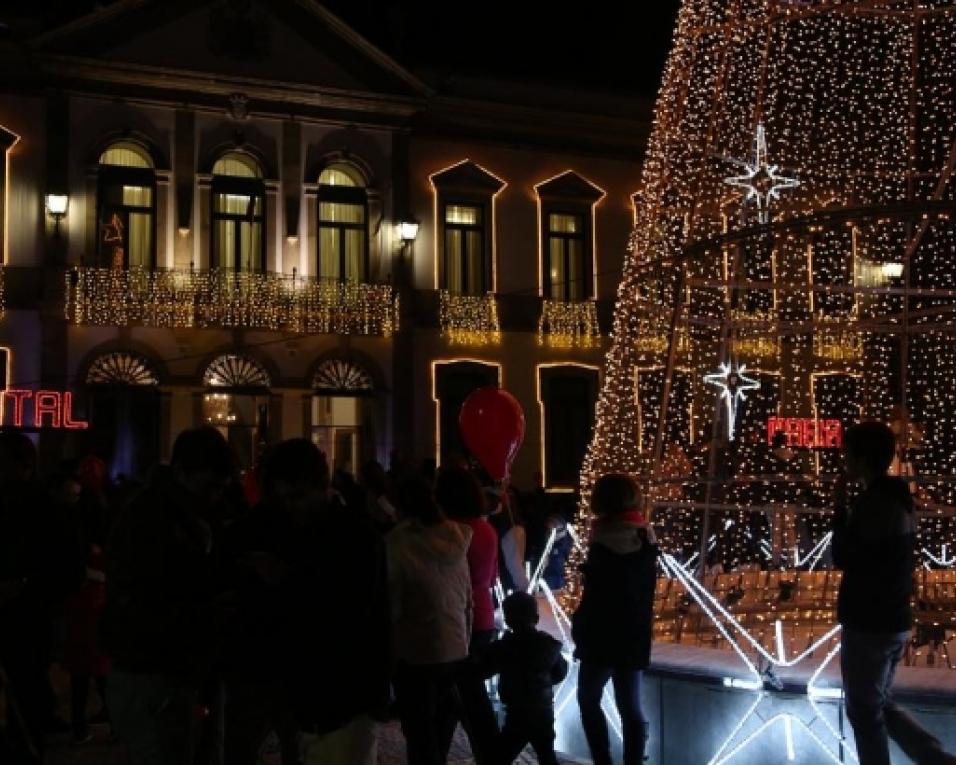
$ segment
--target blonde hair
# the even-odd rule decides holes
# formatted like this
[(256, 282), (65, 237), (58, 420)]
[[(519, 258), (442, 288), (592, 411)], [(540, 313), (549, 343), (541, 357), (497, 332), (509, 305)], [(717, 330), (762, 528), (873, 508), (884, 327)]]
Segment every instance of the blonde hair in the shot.
[(643, 500), (641, 489), (635, 480), (629, 475), (618, 473), (612, 473), (601, 476), (595, 483), (591, 498), (591, 508), (593, 513), (598, 516), (604, 516), (617, 514), (641, 508)]

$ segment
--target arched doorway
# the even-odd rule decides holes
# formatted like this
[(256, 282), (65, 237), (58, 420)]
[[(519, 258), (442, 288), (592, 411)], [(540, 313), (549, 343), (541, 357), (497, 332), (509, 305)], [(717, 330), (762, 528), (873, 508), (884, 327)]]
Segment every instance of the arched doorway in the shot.
[(311, 434), (312, 440), (326, 455), (333, 470), (342, 469), (356, 476), (364, 462), (374, 457), (375, 449), (373, 397), (374, 383), (368, 371), (356, 363), (340, 359), (328, 359), (318, 366), (312, 379)]
[(127, 351), (116, 351), (97, 356), (88, 368), (85, 380), (87, 386), (90, 450), (107, 462), (111, 476), (116, 479), (122, 476), (133, 480), (144, 480), (151, 467), (158, 462), (160, 455), (160, 397), (158, 376), (152, 363), (140, 354)]
[(240, 469), (246, 470), (254, 466), (257, 456), (266, 445), (269, 422), (269, 391), (271, 383), (268, 373), (260, 363), (247, 356), (239, 354), (225, 354), (214, 359), (206, 369), (203, 376), (203, 384), (207, 391), (203, 394), (202, 407), (203, 422), (219, 430), (235, 451)]

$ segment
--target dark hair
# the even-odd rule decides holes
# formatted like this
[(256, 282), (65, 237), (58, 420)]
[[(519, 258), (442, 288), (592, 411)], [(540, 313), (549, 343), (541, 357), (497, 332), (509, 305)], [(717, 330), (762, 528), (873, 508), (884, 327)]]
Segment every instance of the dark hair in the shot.
[(5, 467), (15, 467), (26, 473), (31, 477), (35, 476), (37, 465), (37, 452), (32, 440), (22, 433), (17, 431), (0, 430), (0, 462)]
[(536, 599), (531, 595), (522, 591), (515, 591), (505, 598), (502, 604), (505, 620), (509, 628), (514, 631), (532, 628), (538, 623), (539, 617)]
[(844, 434), (844, 451), (860, 461), (871, 471), (876, 474), (885, 474), (895, 457), (896, 441), (893, 432), (887, 425), (879, 422), (870, 421), (860, 423), (848, 428)]
[(788, 445), (787, 435), (782, 431), (776, 431), (772, 439), (772, 448), (779, 448), (784, 447)]
[(227, 477), (234, 473), (236, 465), (235, 458), (231, 448), (221, 433), (210, 425), (196, 428), (184, 430), (177, 436), (172, 449), (171, 463), (173, 467), (187, 473), (209, 472), (217, 476)]
[(619, 514), (639, 507), (641, 500), (641, 492), (635, 480), (627, 474), (611, 473), (602, 476), (597, 480), (592, 491), (591, 504), (592, 512), (596, 515), (601, 516)]
[(472, 473), (460, 466), (453, 466), (442, 469), (438, 474), (435, 492), (438, 503), (447, 516), (454, 519), (463, 519), (478, 518), (486, 512), (485, 498), (480, 485)]
[(365, 487), (380, 495), (385, 493), (387, 488), (387, 475), (383, 466), (377, 460), (371, 460), (363, 464), (360, 475), (361, 481)]
[(432, 484), (420, 475), (412, 475), (401, 482), (398, 488), (397, 505), (402, 517), (414, 519), (427, 526), (435, 525), (441, 522), (443, 518), (441, 510), (435, 499)]
[(265, 491), (270, 491), (279, 480), (290, 483), (313, 482), (323, 490), (328, 489), (330, 482), (329, 467), (324, 454), (312, 441), (304, 438), (294, 438), (279, 443), (268, 450), (263, 456), (261, 467), (261, 485)]

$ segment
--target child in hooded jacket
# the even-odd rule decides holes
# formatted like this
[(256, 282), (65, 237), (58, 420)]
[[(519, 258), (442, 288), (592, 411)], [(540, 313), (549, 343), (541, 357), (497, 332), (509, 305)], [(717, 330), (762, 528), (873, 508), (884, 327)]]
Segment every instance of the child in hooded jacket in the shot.
[(553, 685), (562, 681), (567, 675), (568, 665), (562, 654), (560, 642), (536, 628), (539, 618), (536, 599), (530, 594), (518, 591), (508, 596), (502, 605), (509, 632), (489, 647), (479, 660), (482, 676), (500, 675), (499, 693), (506, 710), (506, 717), (499, 744), (499, 763), (510, 765), (530, 742), (541, 765), (557, 765), (554, 743)]

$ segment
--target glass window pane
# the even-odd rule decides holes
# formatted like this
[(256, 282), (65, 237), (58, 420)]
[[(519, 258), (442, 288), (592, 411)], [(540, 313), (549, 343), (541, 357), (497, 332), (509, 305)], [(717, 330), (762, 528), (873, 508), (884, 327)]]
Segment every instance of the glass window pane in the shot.
[(99, 160), (100, 164), (126, 167), (145, 168), (152, 168), (152, 163), (147, 153), (140, 147), (131, 143), (121, 142), (112, 145), (103, 152)]
[(320, 220), (327, 222), (335, 222), (360, 224), (364, 222), (365, 216), (365, 205), (333, 202), (320, 202)]
[(216, 267), (224, 269), (235, 269), (235, 250), (236, 246), (235, 233), (235, 225), (233, 221), (223, 220), (214, 221), (214, 253), (213, 262)]
[(215, 212), (248, 217), (261, 215), (261, 197), (253, 195), (228, 193), (217, 193), (215, 196)]
[(565, 214), (557, 214), (553, 213), (549, 215), (549, 231), (557, 233), (580, 233), (583, 229), (581, 216)]
[(129, 217), (128, 240), (128, 267), (150, 268), (152, 257), (152, 215), (148, 213), (130, 213)]
[(569, 263), (570, 271), (567, 276), (568, 282), (568, 288), (567, 296), (569, 300), (581, 300), (585, 299), (585, 283), (586, 277), (583, 245), (580, 240), (575, 239), (568, 241), (569, 251)]
[(481, 208), (474, 206), (452, 205), (446, 205), (446, 223), (452, 223), (466, 225), (479, 225), (481, 222)]
[(463, 257), (463, 233), (459, 229), (449, 228), (446, 230), (445, 253), (445, 288), (454, 293), (461, 293), (463, 289), (463, 275), (462, 271)]
[(558, 300), (563, 300), (565, 296), (565, 290), (567, 275), (565, 272), (564, 241), (562, 239), (554, 238), (549, 240), (549, 266), (550, 288), (550, 298)]
[(251, 156), (233, 152), (224, 155), (217, 160), (214, 165), (212, 171), (214, 175), (237, 177), (258, 178), (262, 176), (257, 162)]
[(352, 230), (345, 230), (345, 244), (346, 268), (345, 279), (355, 281), (363, 281), (365, 277), (364, 270), (364, 236), (362, 231)]
[(318, 181), (320, 185), (354, 187), (362, 187), (365, 185), (360, 180), (356, 171), (341, 165), (332, 165), (321, 172)]
[(131, 186), (125, 185), (122, 188), (122, 204), (128, 206), (151, 207), (152, 203), (152, 189), (149, 187)]
[(336, 279), (340, 278), (339, 227), (320, 227), (319, 232), (319, 278)]
[(467, 267), (468, 271), (467, 288), (469, 294), (477, 295), (484, 293), (484, 262), (482, 245), (482, 237), (480, 231), (468, 231), (466, 235)]
[(241, 222), (239, 226), (240, 232), (240, 256), (241, 270), (248, 272), (260, 272), (262, 268), (261, 258), (262, 228), (260, 223)]

